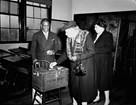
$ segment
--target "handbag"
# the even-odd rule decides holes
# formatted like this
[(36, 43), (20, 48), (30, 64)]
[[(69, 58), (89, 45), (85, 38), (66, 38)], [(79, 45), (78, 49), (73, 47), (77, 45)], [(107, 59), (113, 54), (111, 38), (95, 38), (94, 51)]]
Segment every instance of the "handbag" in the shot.
[(73, 72), (76, 76), (85, 76), (86, 75), (86, 71), (85, 71), (83, 66), (81, 60), (77, 60), (75, 63), (74, 69)]

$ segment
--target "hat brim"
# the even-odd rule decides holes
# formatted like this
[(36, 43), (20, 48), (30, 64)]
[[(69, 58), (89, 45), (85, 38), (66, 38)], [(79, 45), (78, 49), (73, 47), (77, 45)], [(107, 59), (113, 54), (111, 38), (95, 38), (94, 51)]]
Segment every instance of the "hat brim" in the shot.
[(64, 25), (61, 30), (64, 31), (69, 28), (74, 27), (76, 27), (76, 22), (74, 21), (70, 21)]

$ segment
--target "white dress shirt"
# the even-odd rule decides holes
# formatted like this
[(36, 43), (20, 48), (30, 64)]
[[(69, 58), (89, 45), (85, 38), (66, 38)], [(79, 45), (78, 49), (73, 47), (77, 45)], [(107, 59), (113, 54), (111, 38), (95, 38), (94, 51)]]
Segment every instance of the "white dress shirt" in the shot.
[(43, 31), (42, 31), (46, 39), (48, 39), (48, 33), (50, 32), (46, 32), (46, 33)]
[(94, 44), (100, 36), (102, 34), (97, 34), (97, 36), (95, 40), (94, 39)]

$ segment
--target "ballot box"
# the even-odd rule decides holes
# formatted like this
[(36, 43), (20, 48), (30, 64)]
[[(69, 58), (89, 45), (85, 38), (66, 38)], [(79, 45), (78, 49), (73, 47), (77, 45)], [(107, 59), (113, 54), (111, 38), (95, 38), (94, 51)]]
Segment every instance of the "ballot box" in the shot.
[(40, 92), (44, 92), (59, 88), (64, 87), (68, 85), (68, 68), (61, 66), (55, 66), (55, 67), (51, 69), (50, 70), (49, 65), (48, 63), (44, 63), (47, 61), (42, 61), (42, 64), (40, 61), (39, 65), (37, 62), (37, 64), (35, 63), (32, 68), (32, 84), (33, 88), (34, 88), (40, 91)]

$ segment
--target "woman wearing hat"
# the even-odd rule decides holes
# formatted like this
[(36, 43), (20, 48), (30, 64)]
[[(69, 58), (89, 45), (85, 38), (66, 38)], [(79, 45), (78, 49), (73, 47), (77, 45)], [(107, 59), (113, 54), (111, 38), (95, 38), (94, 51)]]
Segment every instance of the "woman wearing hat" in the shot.
[[(94, 54), (95, 54), (93, 41), (92, 40), (90, 36), (91, 36), (89, 32), (85, 30), (82, 30), (77, 26), (75, 21), (69, 21), (62, 29), (63, 32), (64, 30), (67, 37), (66, 46), (66, 51), (57, 61), (57, 65), (61, 63), (68, 58), (69, 58), (71, 64), (70, 77), (70, 93), (72, 97), (73, 101), (73, 105), (79, 105), (77, 104), (83, 105), (87, 105), (87, 103), (92, 102), (95, 98), (97, 94), (96, 81), (94, 66)], [(83, 72), (78, 74), (76, 71), (75, 67), (79, 67), (76, 65), (79, 60), (80, 62), (80, 67), (81, 67)], [(50, 67), (51, 66), (54, 66), (55, 63), (51, 63)]]
[(112, 72), (113, 74), (112, 65), (112, 58), (113, 42), (113, 38), (112, 33), (106, 31), (106, 23), (103, 19), (99, 19), (96, 23), (94, 29), (96, 32), (96, 37), (94, 41), (95, 51), (95, 69), (97, 72), (97, 82), (98, 94), (95, 100), (93, 101), (95, 102), (99, 100), (100, 98), (100, 92), (104, 92), (105, 98), (105, 100), (104, 105), (109, 105), (110, 101), (109, 94), (112, 84)]

